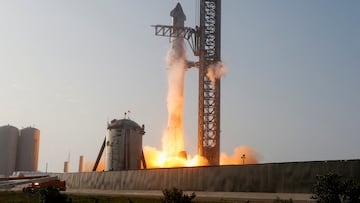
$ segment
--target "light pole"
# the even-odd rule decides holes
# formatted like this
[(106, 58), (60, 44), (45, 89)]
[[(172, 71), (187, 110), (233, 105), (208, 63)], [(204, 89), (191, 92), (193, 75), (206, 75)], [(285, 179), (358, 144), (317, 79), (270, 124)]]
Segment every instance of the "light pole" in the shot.
[(241, 158), (243, 162), (243, 166), (245, 163), (245, 161), (246, 157), (244, 153)]

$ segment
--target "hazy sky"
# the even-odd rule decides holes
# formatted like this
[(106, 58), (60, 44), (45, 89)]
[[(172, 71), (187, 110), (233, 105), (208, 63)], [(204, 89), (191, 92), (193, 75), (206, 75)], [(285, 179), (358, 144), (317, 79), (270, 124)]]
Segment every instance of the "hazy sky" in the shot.
[[(171, 21), (169, 14), (178, 2), (173, 0), (140, 1), (126, 0), (108, 0), (104, 1), (84, 0), (46, 0), (24, 1), (0, 1), (0, 125), (10, 124), (19, 128), (33, 126), (41, 130), (39, 170), (45, 171), (46, 162), (50, 171), (63, 171), (63, 162), (71, 155), (71, 171), (77, 171), (79, 155), (85, 155), (86, 161), (95, 160), (105, 135), (107, 122), (115, 118), (124, 118), (124, 111), (131, 110), (130, 118), (146, 128), (143, 145), (161, 148), (161, 135), (167, 124), (167, 111), (166, 104), (167, 84), (165, 58), (170, 39), (154, 36), (154, 29), (149, 25), (160, 24), (170, 25)], [(263, 1), (253, 0), (223, 0), (222, 5), (222, 59), (229, 69), (227, 74), (222, 80), (221, 91), (221, 151), (231, 153), (236, 146), (246, 145), (251, 147), (261, 156), (261, 163), (317, 160), (360, 159), (360, 0), (338, 0), (296, 1), (282, 0)], [(196, 154), (197, 138), (197, 115), (198, 71), (192, 68), (186, 72), (184, 121), (186, 150), (192, 154)], [(194, 26), (198, 20), (196, 0), (182, 0), (181, 4), (187, 17), (186, 26)], [(190, 60), (196, 60), (189, 50), (188, 55)]]

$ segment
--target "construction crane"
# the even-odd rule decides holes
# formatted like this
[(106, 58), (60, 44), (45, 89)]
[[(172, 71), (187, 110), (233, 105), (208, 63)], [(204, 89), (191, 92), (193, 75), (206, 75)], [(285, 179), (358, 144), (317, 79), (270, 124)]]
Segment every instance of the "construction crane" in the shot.
[(200, 25), (194, 28), (186, 27), (179, 27), (164, 25), (154, 25), (155, 31), (155, 35), (159, 36), (174, 37), (184, 37), (188, 42), (195, 56), (199, 58), (199, 62), (189, 62), (188, 64), (199, 68), (198, 115), (198, 154), (206, 158), (210, 165), (219, 165), (220, 145), (220, 78), (216, 78), (214, 85), (207, 75), (208, 67), (221, 61), (221, 6), (221, 0), (200, 0), (200, 10), (199, 14), (200, 20)]

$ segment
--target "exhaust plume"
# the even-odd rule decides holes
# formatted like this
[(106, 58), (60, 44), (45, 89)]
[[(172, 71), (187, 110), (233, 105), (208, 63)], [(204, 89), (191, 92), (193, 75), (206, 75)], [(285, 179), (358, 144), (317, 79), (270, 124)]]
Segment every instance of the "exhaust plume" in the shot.
[(162, 144), (164, 152), (168, 155), (173, 156), (177, 156), (179, 152), (184, 150), (183, 119), (184, 90), (184, 79), (186, 67), (186, 61), (184, 43), (182, 38), (176, 38), (172, 40), (172, 47), (169, 51), (167, 55), (168, 88), (167, 102), (168, 116), (168, 126), (163, 135)]
[(225, 76), (226, 72), (227, 72), (227, 68), (223, 62), (221, 61), (218, 62), (214, 64), (212, 64), (208, 66), (207, 75), (211, 81), (213, 86), (215, 86), (215, 82), (217, 78), (218, 79), (224, 76)]
[[(184, 77), (187, 66), (184, 40), (183, 36), (176, 36), (176, 34), (171, 37), (171, 46), (168, 52), (167, 57), (168, 89), (167, 103), (168, 115), (168, 128), (164, 131), (162, 139), (162, 152), (152, 147), (144, 147), (144, 153), (148, 168), (171, 167), (197, 166), (202, 165), (208, 165), (207, 160), (198, 156), (193, 156), (187, 155), (186, 151), (184, 151), (184, 141), (183, 118), (184, 90)], [(171, 15), (174, 27), (184, 27), (184, 22), (186, 18), (181, 6), (179, 2), (170, 14)]]

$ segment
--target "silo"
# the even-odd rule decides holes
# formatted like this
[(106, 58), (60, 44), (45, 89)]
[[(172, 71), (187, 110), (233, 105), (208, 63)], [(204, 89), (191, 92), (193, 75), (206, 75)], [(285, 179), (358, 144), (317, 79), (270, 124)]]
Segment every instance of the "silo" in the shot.
[(129, 119), (125, 119), (119, 120), (114, 119), (108, 125), (106, 137), (105, 148), (106, 152), (105, 169), (107, 171), (113, 171), (133, 169), (141, 169), (142, 151), (142, 137), (145, 133), (144, 129), (144, 125), (141, 127), (135, 122)]
[(15, 170), (16, 162), (17, 144), (19, 135), (19, 131), (16, 127), (8, 125), (0, 127), (0, 175), (8, 176), (12, 174)]
[(79, 161), (79, 172), (84, 172), (85, 167), (83, 166), (85, 166), (84, 161), (85, 163), (85, 157), (82, 155), (81, 154)]
[(18, 142), (16, 169), (18, 171), (37, 171), (38, 167), (39, 142), (40, 140), (40, 132), (37, 128), (27, 127), (29, 128), (25, 128), (20, 131), (20, 136)]
[(64, 164), (64, 173), (68, 173), (69, 171), (69, 161), (65, 161)]

